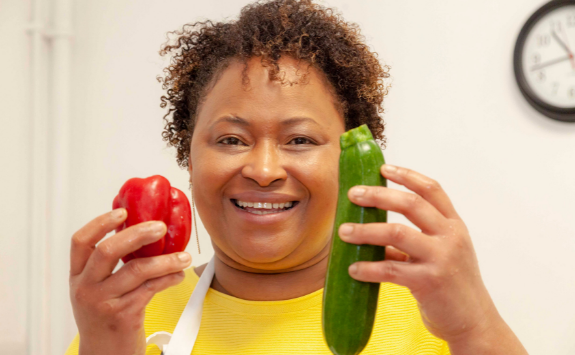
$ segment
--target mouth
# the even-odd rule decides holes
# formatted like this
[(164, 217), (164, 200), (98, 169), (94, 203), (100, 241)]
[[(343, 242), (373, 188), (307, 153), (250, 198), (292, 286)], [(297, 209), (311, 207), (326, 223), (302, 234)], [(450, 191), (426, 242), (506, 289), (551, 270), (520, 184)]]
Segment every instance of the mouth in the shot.
[(280, 202), (254, 202), (242, 201), (235, 199), (230, 199), (234, 206), (249, 213), (258, 215), (277, 214), (285, 212), (291, 210), (299, 204), (299, 201), (289, 201), (278, 203)]

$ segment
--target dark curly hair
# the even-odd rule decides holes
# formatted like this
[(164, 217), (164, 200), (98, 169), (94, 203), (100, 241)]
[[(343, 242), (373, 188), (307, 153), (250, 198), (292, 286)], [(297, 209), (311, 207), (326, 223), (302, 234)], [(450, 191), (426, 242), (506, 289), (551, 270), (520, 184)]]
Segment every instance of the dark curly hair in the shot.
[[(311, 0), (274, 0), (256, 2), (243, 7), (237, 21), (215, 23), (211, 21), (199, 22), (184, 25), (182, 29), (168, 33), (168, 41), (161, 46), (160, 55), (171, 54), (171, 64), (164, 69), (165, 77), (157, 77), (168, 96), (161, 96), (161, 108), (168, 108), (168, 113), (163, 117), (166, 122), (162, 136), (169, 146), (177, 147), (177, 161), (180, 167), (187, 168), (191, 140), (199, 107), (209, 89), (232, 60), (239, 60), (246, 64), (251, 57), (261, 57), (262, 65), (269, 68), (270, 80), (283, 80), (279, 75), (278, 59), (283, 55), (307, 62), (325, 75), (344, 118), (347, 130), (366, 123), (381, 145), (385, 145), (384, 124), (378, 113), (383, 113), (382, 101), (390, 85), (384, 85), (383, 79), (389, 77), (389, 66), (380, 64), (375, 53), (371, 52), (366, 44), (357, 24), (345, 22), (333, 9), (314, 4)], [(247, 84), (247, 63), (243, 73), (242, 83)], [(167, 119), (172, 114), (172, 120)]]

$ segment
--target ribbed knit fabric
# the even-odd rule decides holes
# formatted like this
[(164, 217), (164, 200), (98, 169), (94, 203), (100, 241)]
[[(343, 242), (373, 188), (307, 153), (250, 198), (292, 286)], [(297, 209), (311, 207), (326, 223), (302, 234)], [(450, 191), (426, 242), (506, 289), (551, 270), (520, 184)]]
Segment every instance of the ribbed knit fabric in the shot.
[[(323, 339), (321, 323), (321, 313), (323, 289), (298, 298), (280, 301), (247, 301), (227, 295), (210, 288), (205, 299), (200, 330), (192, 355), (229, 355), (238, 354), (249, 355), (272, 354), (331, 354)], [(423, 324), (416, 302), (408, 289), (389, 283), (383, 283), (380, 288), (379, 301), (373, 333), (362, 355), (450, 355), (447, 343), (429, 333)], [(156, 295), (146, 308), (145, 327), (147, 336), (160, 330), (172, 333), (195, 286), (199, 279), (192, 268), (188, 268), (183, 282)], [(79, 340), (77, 335), (65, 355), (77, 355)], [(161, 351), (155, 346), (149, 346), (146, 355), (159, 355)]]

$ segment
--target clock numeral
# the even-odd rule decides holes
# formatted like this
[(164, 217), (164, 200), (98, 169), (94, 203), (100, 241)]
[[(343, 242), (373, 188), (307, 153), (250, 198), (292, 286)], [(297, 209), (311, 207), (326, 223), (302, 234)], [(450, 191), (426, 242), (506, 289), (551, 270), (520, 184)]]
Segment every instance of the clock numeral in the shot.
[(553, 95), (557, 95), (559, 87), (559, 83), (558, 82), (554, 82), (552, 85), (552, 93)]
[(567, 26), (570, 27), (575, 27), (575, 14), (568, 14), (567, 17)]
[(534, 53), (531, 57), (532, 62), (535, 64), (539, 64), (541, 61), (541, 57), (539, 53)]
[(553, 20), (552, 22), (551, 20), (551, 30), (557, 32), (562, 32), (563, 28), (563, 26), (562, 22), (557, 20)]
[(538, 35), (537, 34), (536, 41), (537, 45), (540, 47), (546, 46), (550, 44), (551, 40), (551, 38), (549, 34), (540, 35), (542, 34)]
[(571, 87), (568, 91), (568, 96), (572, 99), (574, 99), (575, 97), (575, 86), (573, 87)]
[(544, 82), (546, 80), (546, 76), (544, 71), (542, 70), (540, 70), (536, 75), (538, 80), (541, 82)]

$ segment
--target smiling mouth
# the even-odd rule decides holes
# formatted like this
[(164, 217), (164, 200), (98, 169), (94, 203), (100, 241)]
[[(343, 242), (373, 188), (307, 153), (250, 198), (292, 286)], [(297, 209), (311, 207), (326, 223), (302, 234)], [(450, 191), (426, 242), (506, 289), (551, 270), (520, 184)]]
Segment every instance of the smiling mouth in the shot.
[(257, 202), (247, 202), (239, 201), (235, 199), (231, 199), (231, 202), (238, 208), (250, 213), (260, 215), (280, 213), (287, 211), (295, 207), (300, 201), (291, 201), (283, 203)]

